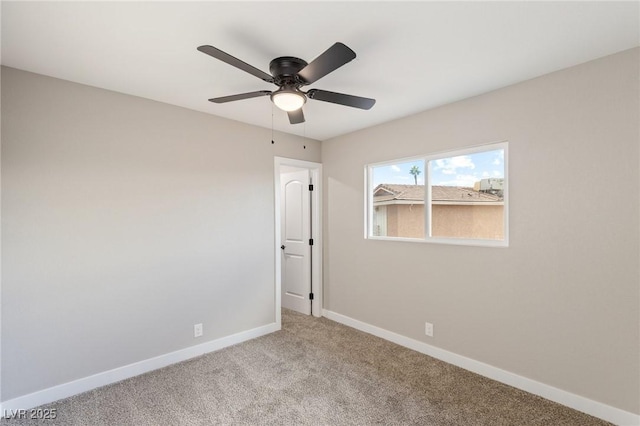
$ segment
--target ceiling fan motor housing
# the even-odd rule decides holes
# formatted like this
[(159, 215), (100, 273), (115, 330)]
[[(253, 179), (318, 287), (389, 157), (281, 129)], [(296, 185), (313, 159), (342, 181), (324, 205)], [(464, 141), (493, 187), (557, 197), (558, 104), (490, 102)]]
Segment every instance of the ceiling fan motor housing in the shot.
[(298, 72), (308, 65), (307, 62), (299, 58), (286, 56), (276, 58), (271, 61), (269, 67), (270, 72), (274, 78), (274, 84), (281, 86), (299, 86), (306, 83), (298, 76)]

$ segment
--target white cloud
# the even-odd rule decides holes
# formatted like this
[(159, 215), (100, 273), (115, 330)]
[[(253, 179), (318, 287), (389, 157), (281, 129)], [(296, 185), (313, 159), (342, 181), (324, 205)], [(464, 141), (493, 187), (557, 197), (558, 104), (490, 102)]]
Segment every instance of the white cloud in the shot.
[(483, 171), (482, 176), (484, 178), (486, 178), (490, 177), (490, 173), (487, 171)]
[(494, 165), (499, 165), (501, 164), (501, 160), (498, 158), (497, 158), (491, 163)]
[(493, 170), (493, 173), (494, 177), (501, 177), (503, 176), (502, 172), (501, 172), (497, 170)]
[(401, 168), (396, 165), (392, 165), (391, 168), (394, 172), (401, 172)]
[(434, 160), (434, 170), (440, 170), (444, 174), (451, 175), (456, 174), (458, 169), (468, 169), (470, 170), (475, 169), (475, 165), (472, 160), (471, 157), (463, 155), (464, 156), (459, 156), (442, 159)]

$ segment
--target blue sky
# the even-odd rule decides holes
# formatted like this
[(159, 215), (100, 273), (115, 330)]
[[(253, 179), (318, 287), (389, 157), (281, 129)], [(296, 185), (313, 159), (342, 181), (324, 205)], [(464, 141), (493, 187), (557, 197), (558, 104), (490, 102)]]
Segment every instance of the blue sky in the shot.
[[(459, 156), (432, 160), (432, 172), (431, 181), (432, 185), (473, 187), (474, 183), (484, 178), (504, 178), (504, 150), (500, 149)], [(381, 183), (414, 184), (414, 178), (409, 172), (412, 166), (417, 166), (421, 172), (418, 176), (417, 183), (423, 185), (425, 181), (425, 165), (422, 160), (412, 161), (373, 168), (373, 188)]]

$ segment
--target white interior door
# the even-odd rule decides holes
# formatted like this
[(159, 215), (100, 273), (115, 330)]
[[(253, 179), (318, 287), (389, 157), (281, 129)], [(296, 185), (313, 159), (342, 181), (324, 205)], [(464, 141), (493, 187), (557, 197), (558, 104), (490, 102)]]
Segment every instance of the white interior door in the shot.
[(281, 288), (282, 306), (307, 315), (311, 315), (311, 301), (309, 296), (311, 292), (311, 255), (310, 234), (310, 210), (309, 169), (281, 174), (281, 222), (282, 282)]

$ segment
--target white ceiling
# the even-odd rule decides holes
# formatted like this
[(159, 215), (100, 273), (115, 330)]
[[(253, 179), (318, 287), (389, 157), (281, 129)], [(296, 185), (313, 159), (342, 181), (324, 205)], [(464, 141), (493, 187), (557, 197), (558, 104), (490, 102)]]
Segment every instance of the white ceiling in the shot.
[[(2, 64), (25, 70), (159, 101), (264, 127), (278, 130), (323, 140), (522, 81), (639, 45), (639, 2), (203, 2), (1, 2)], [(339, 40), (355, 50), (358, 58), (305, 89), (315, 88), (375, 98), (377, 103), (369, 112), (312, 100), (305, 105), (306, 124), (290, 125), (285, 113), (273, 107), (267, 96), (219, 105), (208, 102), (208, 98), (259, 90), (274, 90), (273, 86), (196, 50), (199, 45), (210, 44), (268, 73), (269, 60), (279, 56), (295, 56), (310, 61)]]

